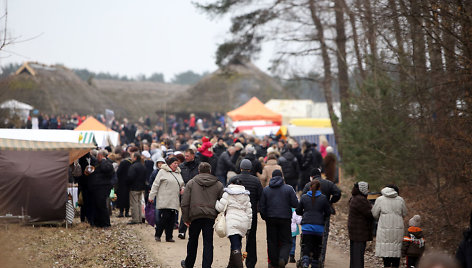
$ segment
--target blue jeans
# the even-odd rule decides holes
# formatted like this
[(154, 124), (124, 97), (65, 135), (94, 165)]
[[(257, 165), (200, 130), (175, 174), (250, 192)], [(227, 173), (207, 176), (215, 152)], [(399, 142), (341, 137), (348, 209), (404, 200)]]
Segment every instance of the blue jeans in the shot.
[(242, 237), (240, 235), (236, 234), (234, 235), (232, 235), (228, 236), (228, 237), (230, 241), (231, 247), (231, 251), (236, 250), (237, 250), (241, 251), (242, 245)]
[(290, 252), (289, 256), (290, 255), (291, 256), (295, 256), (296, 246), (296, 236), (293, 236), (292, 239), (292, 246)]

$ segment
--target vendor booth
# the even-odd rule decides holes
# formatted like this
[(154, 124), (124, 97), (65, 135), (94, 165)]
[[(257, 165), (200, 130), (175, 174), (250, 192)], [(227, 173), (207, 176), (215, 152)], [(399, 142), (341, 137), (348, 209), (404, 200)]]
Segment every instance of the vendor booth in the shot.
[(108, 128), (103, 124), (93, 117), (91, 116), (88, 118), (73, 130), (80, 133), (79, 138), (79, 142), (83, 143), (83, 142), (87, 143), (93, 137), (98, 147), (103, 148), (107, 146), (115, 146), (119, 145), (119, 133)]
[(69, 165), (96, 146), (93, 144), (82, 144), (75, 142), (51, 142), (0, 138), (0, 171), (2, 175), (0, 178), (0, 215), (28, 215), (30, 222), (61, 221), (65, 219), (66, 215), (66, 210), (68, 179), (68, 171)]

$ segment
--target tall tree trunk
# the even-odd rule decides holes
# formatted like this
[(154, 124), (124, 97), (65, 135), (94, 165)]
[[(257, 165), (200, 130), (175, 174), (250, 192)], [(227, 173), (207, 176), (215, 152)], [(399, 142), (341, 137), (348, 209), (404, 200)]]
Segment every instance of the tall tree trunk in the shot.
[(348, 115), (350, 103), (349, 98), (349, 80), (346, 49), (346, 40), (345, 25), (343, 4), (343, 0), (334, 0), (335, 17), (336, 25), (336, 38), (337, 54), (336, 52), (337, 59), (339, 92), (340, 92), (341, 113), (341, 117), (344, 118)]
[(356, 22), (356, 18), (354, 12), (350, 9), (345, 0), (339, 0), (342, 2), (343, 8), (348, 16), (351, 27), (353, 37), (353, 41), (354, 51), (356, 56), (357, 62), (357, 67), (361, 76), (361, 77), (363, 81), (366, 77), (365, 71), (363, 65), (363, 59), (360, 52), (359, 43), (359, 38), (358, 36)]
[(405, 84), (407, 80), (407, 70), (408, 62), (405, 53), (404, 45), (404, 41), (399, 20), (398, 7), (396, 0), (388, 0), (388, 1), (392, 16), (392, 24), (394, 32), (396, 42), (397, 46), (398, 60), (398, 67), (397, 69), (399, 73), (399, 79), (400, 89), (403, 96), (407, 95), (406, 94), (406, 86)]
[(316, 38), (320, 44), (321, 54), (323, 62), (324, 76), (322, 84), (323, 89), (328, 108), (330, 118), (336, 141), (338, 148), (339, 153), (342, 157), (342, 150), (339, 146), (341, 142), (338, 127), (338, 120), (334, 112), (333, 104), (332, 89), (332, 80), (331, 63), (328, 51), (328, 47), (325, 40), (324, 33), (324, 27), (320, 19), (317, 14), (316, 0), (309, 0), (309, 7), (312, 21), (313, 21), (316, 31)]

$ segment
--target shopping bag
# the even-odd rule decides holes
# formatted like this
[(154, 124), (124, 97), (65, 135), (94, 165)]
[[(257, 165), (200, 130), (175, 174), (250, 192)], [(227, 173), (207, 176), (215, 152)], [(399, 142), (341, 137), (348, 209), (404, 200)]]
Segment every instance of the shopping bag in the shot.
[(145, 207), (145, 217), (148, 224), (154, 227), (155, 225), (155, 208), (154, 204), (150, 203), (147, 203)]
[(221, 238), (226, 237), (227, 235), (226, 219), (225, 218), (226, 214), (227, 204), (226, 204), (223, 211), (219, 213), (216, 219), (215, 220), (214, 229), (217, 235)]

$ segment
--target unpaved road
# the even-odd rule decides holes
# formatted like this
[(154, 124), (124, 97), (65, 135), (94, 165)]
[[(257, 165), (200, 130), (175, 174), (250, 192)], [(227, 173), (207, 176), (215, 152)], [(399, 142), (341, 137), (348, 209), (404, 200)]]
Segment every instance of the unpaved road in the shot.
[[(154, 241), (154, 228), (148, 225), (138, 225), (136, 229), (148, 251), (152, 252), (152, 258), (157, 259), (161, 267), (180, 267), (181, 260), (185, 259), (186, 253), (187, 240), (182, 240), (177, 237), (178, 232), (174, 229), (174, 235), (175, 243), (161, 242)], [(215, 233), (214, 238), (214, 252), (213, 267), (217, 268), (224, 267), (228, 264), (230, 249), (230, 244), (228, 238), (219, 238)], [(326, 268), (340, 268), (349, 267), (349, 255), (342, 252), (330, 243), (328, 247), (327, 258), (325, 265)], [(258, 261), (256, 267), (267, 267), (266, 225), (263, 220), (259, 217), (257, 239)], [(201, 267), (203, 244), (202, 239), (200, 234), (200, 239), (196, 263), (195, 264), (196, 267)], [(298, 246), (299, 240), (297, 236), (297, 242), (296, 259), (299, 259), (299, 250)], [(294, 263), (290, 263), (285, 267), (296, 267)], [(163, 234), (162, 241), (166, 240)], [(243, 252), (245, 243), (243, 239)]]

